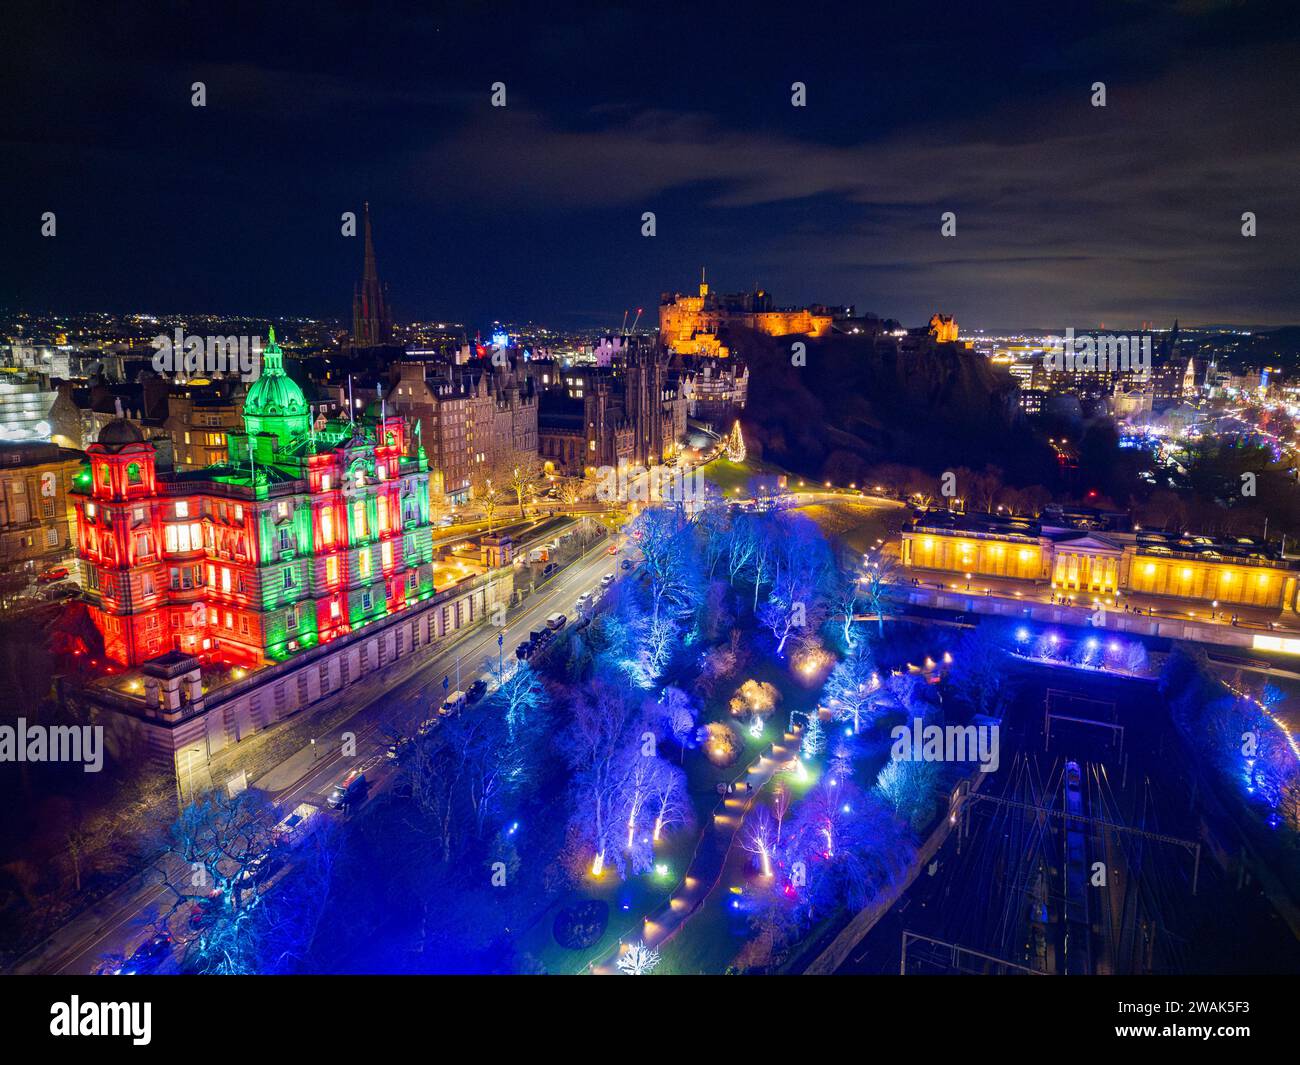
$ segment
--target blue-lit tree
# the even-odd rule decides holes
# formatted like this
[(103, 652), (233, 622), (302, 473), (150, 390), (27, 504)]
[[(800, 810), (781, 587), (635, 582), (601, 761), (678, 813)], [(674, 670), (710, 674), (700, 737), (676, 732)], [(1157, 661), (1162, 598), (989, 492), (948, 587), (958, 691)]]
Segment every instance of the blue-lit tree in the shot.
[(851, 722), (854, 733), (860, 732), (864, 722), (868, 724), (875, 718), (873, 703), (880, 684), (873, 654), (866, 641), (859, 641), (833, 668), (824, 686), (822, 699), (836, 720)]
[(929, 822), (938, 806), (938, 797), (942, 779), (942, 771), (939, 763), (921, 760), (891, 759), (880, 772), (877, 778), (876, 787), (901, 819), (918, 832)]

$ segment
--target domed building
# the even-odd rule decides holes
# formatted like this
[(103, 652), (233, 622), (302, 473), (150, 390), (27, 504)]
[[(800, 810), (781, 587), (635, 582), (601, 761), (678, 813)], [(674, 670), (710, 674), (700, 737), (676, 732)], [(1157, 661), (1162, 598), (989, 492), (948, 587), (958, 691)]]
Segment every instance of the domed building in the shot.
[(242, 411), (245, 432), (228, 436), (226, 461), (194, 471), (158, 474), (153, 445), (126, 419), (110, 421), (87, 451), (90, 477), (80, 478), (72, 496), (91, 615), (103, 636), (109, 658), (133, 666), (171, 651), (256, 666), (278, 661), (400, 611), (434, 594), (427, 458), (406, 418), (378, 409), (353, 422), (342, 417), (317, 428), (301, 388), (287, 374), (273, 329), (262, 353), (262, 375), (250, 386)]
[(310, 425), (310, 410), (300, 386), (286, 375), (283, 366), (283, 352), (277, 343), (273, 327), (269, 332), (268, 344), (263, 348), (261, 374), (248, 390), (243, 409), (243, 418), (246, 432), (250, 438), (269, 433), (275, 437), (278, 447), (285, 448), (308, 433)]

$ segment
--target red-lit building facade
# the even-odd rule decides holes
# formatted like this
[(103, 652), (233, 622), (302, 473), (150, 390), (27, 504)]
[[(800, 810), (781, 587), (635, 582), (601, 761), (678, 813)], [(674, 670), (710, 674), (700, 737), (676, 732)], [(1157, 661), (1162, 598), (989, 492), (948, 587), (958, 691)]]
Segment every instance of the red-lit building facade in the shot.
[(158, 474), (153, 448), (129, 422), (108, 423), (87, 451), (89, 466), (74, 488), (78, 554), (84, 562), (89, 609), (111, 659), (133, 667), (169, 651), (256, 666), (287, 659), (297, 651), (330, 641), (433, 595), (432, 532), (429, 515), (428, 464), (416, 430), (402, 416), (385, 416), (382, 408), (355, 422), (343, 419), (315, 427), (301, 390), (285, 373), (272, 331), (259, 379), (250, 387), (243, 411), (245, 433), (230, 435), (226, 462), (182, 473)]

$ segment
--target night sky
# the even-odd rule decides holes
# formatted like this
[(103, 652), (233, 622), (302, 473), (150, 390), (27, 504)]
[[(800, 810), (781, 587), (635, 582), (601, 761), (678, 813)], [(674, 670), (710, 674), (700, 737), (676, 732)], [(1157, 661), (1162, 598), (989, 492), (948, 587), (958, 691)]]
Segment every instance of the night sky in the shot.
[[(941, 309), (969, 327), (1134, 326), (1141, 322), (1296, 323), (1300, 240), (1300, 4), (1179, 3), (990, 5), (961, 4), (745, 5), (418, 5), (423, 14), (359, 3), (6, 6), (0, 89), (0, 304), (9, 308), (348, 316), (361, 241), (341, 238), (339, 215), (371, 201), (380, 267), (398, 320), (452, 318), (480, 326), (494, 318), (616, 328), (626, 307), (653, 312), (661, 289), (692, 290), (703, 264), (716, 291), (766, 287), (780, 303), (845, 302), (916, 325)], [(939, 214), (956, 211), (957, 238), (939, 237)], [(57, 212), (58, 237), (40, 238), (40, 214)], [(808, 107), (790, 106), (792, 81), (807, 82)], [(1257, 212), (1259, 237), (1242, 238), (1240, 215)], [(207, 83), (207, 108), (191, 107), (191, 82)], [(658, 236), (641, 237), (641, 212), (656, 212)], [(1108, 107), (1090, 106), (1092, 82), (1106, 82)], [(490, 85), (505, 82), (508, 107), (490, 107)]]

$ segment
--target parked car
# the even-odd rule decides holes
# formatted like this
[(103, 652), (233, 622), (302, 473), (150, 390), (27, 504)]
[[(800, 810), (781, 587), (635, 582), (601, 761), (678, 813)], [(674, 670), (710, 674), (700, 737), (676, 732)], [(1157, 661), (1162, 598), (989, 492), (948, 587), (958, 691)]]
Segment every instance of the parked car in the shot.
[(268, 879), (284, 865), (285, 858), (278, 848), (273, 847), (259, 855), (246, 865), (240, 873), (238, 880), (245, 883), (260, 883)]
[(439, 719), (435, 717), (434, 718), (426, 719), (419, 724), (417, 728), (417, 736), (424, 737), (430, 734), (439, 723)]
[(408, 738), (404, 737), (400, 737), (389, 744), (386, 750), (386, 757), (389, 761), (396, 762), (402, 760), (412, 749), (412, 741)]
[(546, 619), (547, 628), (553, 632), (557, 632), (563, 628), (567, 621), (566, 615), (557, 612), (549, 615)]
[(465, 697), (467, 705), (472, 705), (478, 702), (487, 692), (488, 685), (486, 681), (481, 678), (472, 683), (466, 691)]
[(50, 585), (44, 590), (42, 598), (52, 602), (73, 598), (80, 594), (81, 590), (80, 586), (73, 582), (61, 582)]
[(543, 569), (542, 574), (543, 579), (546, 579), (555, 573), (557, 569), (557, 564), (552, 562), (546, 564)]
[(216, 896), (209, 899), (201, 899), (190, 907), (190, 914), (185, 921), (192, 931), (197, 931), (215, 917), (219, 903)]
[(608, 588), (615, 582), (616, 578), (614, 573), (607, 573), (602, 576), (600, 583), (602, 588)]
[(439, 713), (443, 716), (448, 716), (460, 710), (465, 704), (466, 697), (464, 692), (459, 690), (451, 693), (439, 708)]
[(347, 808), (364, 799), (368, 791), (368, 784), (363, 772), (354, 769), (341, 781), (335, 785), (327, 799), (327, 803), (331, 809), (342, 809)]
[(292, 848), (297, 846), (307, 838), (319, 825), (319, 807), (309, 803), (299, 803), (292, 812), (278, 823), (273, 831), (276, 841)]
[(531, 640), (524, 640), (515, 648), (515, 655), (518, 660), (524, 661), (531, 657), (534, 649)]
[(54, 566), (42, 571), (36, 578), (37, 583), (44, 584), (61, 580), (69, 576), (69, 569), (65, 566)]
[(632, 569), (633, 564), (630, 559), (622, 559), (620, 566), (621, 570), (626, 572)]

